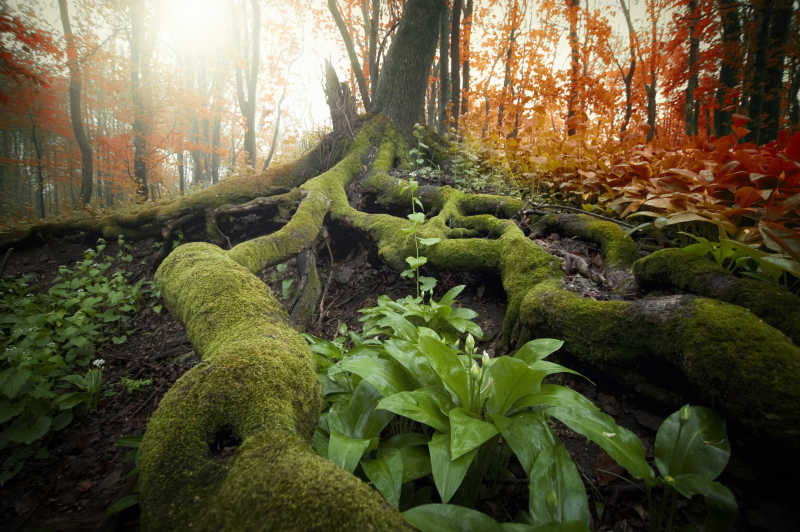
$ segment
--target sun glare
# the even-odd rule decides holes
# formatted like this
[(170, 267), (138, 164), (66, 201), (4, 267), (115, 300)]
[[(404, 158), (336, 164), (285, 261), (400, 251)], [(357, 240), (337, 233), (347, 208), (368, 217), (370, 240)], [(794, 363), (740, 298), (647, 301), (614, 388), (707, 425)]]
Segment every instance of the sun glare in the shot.
[(230, 15), (225, 12), (227, 3), (216, 0), (167, 0), (162, 20), (162, 28), (174, 47), (181, 49), (207, 49), (220, 43), (224, 36), (225, 28), (225, 19)]

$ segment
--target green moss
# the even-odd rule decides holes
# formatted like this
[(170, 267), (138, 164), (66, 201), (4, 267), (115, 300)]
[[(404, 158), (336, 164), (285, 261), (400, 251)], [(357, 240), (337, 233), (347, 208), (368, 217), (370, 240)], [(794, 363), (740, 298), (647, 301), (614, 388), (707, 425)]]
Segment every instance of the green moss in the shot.
[(586, 215), (578, 215), (585, 224), (585, 230), (578, 235), (601, 245), (603, 255), (608, 264), (614, 267), (629, 267), (638, 257), (638, 251), (635, 243), (630, 237), (626, 236), (624, 230), (617, 224)]
[[(141, 447), (140, 497), (143, 529), (258, 530), (264, 529), (301, 530), (395, 530), (404, 528), (403, 518), (364, 483), (314, 454), (309, 443), (319, 415), (320, 391), (310, 351), (302, 337), (287, 325), (285, 312), (266, 286), (228, 253), (211, 244), (195, 243), (180, 246), (162, 263), (155, 276), (167, 306), (184, 324), (202, 363), (185, 374), (166, 394), (150, 420)], [(215, 453), (214, 441), (223, 429), (241, 442), (230, 455)]]
[(800, 345), (800, 297), (769, 283), (752, 279), (737, 278), (716, 263), (709, 259), (677, 248), (659, 250), (637, 261), (633, 270), (639, 285), (647, 290), (668, 287), (732, 303), (746, 308), (789, 336), (796, 345)]
[(506, 196), (501, 196), (485, 194), (470, 194), (465, 196), (461, 208), (465, 215), (484, 214), (490, 214), (504, 218), (513, 218), (523, 206), (524, 202), (519, 199)]

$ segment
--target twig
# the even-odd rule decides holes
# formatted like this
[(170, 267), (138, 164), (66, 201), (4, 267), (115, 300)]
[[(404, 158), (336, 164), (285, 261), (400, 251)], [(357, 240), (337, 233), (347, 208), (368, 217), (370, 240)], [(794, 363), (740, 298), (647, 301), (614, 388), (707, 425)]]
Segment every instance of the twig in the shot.
[(324, 301), (328, 291), (333, 276), (334, 268), (334, 260), (331, 248), (329, 244), (329, 239), (325, 238), (325, 242), (329, 255), (330, 259), (329, 272), (323, 292), (320, 299), (317, 326), (318, 330), (320, 328), (322, 323), (324, 310)]
[(1, 277), (4, 273), (9, 258), (14, 248), (12, 247), (7, 250), (3, 257), (2, 262), (0, 262), (0, 275)]

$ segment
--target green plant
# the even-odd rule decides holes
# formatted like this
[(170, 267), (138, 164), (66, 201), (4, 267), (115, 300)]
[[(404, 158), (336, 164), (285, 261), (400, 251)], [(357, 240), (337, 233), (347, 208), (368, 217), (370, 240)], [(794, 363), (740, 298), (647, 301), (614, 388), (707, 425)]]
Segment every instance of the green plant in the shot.
[[(423, 207), (422, 203), (416, 195), (419, 185), (417, 181), (413, 179), (409, 179), (407, 184), (402, 188), (403, 192), (408, 191), (411, 201), (411, 212), (407, 217), (411, 223), (402, 229), (403, 232), (413, 233), (415, 248), (415, 255), (406, 258), (409, 268), (401, 272), (401, 276), (414, 279), (416, 287), (416, 295), (418, 298), (432, 292), (436, 284), (436, 279), (431, 276), (420, 276), (420, 268), (427, 263), (427, 257), (420, 255), (419, 245), (427, 246), (437, 244), (441, 240), (435, 237), (427, 238), (422, 238), (418, 235), (420, 227), (425, 223), (425, 216), (422, 211)], [(418, 206), (420, 210), (418, 213), (417, 208)]]
[[(140, 448), (142, 439), (142, 435), (134, 435), (132, 436), (124, 436), (114, 443), (115, 446), (129, 449), (122, 461), (133, 463), (133, 466), (126, 476), (127, 479), (138, 475), (140, 466)], [(117, 500), (108, 507), (106, 511), (106, 515), (112, 515), (122, 511), (130, 507), (137, 505), (139, 501), (138, 494), (134, 488), (134, 491)]]
[(84, 370), (96, 357), (97, 348), (108, 342), (123, 343), (134, 327), (130, 316), (137, 309), (145, 290), (143, 282), (128, 283), (127, 274), (113, 268), (115, 261), (127, 263), (133, 260), (123, 239), (119, 239), (119, 251), (114, 257), (105, 255), (106, 242), (100, 238), (95, 249), (87, 249), (83, 258), (70, 267), (60, 266), (58, 275), (48, 289), (36, 292), (34, 277), (26, 276), (15, 279), (0, 279), (0, 448), (5, 456), (0, 468), (0, 485), (17, 474), (30, 457), (46, 455), (45, 447), (39, 445), (48, 433), (61, 430), (73, 420), (75, 408), (82, 404), (90, 411), (96, 408), (102, 381), (102, 366)]
[(707, 408), (687, 404), (669, 416), (660, 426), (655, 440), (655, 463), (660, 475), (659, 482), (665, 489), (660, 505), (655, 510), (649, 485), (648, 498), (651, 502), (651, 530), (671, 530), (675, 512), (677, 494), (689, 498), (701, 494), (705, 499), (709, 510), (705, 530), (730, 530), (736, 517), (737, 507), (735, 497), (728, 488), (715, 480), (725, 468), (731, 454), (724, 421), (713, 411)]
[(800, 292), (800, 263), (788, 255), (765, 252), (740, 242), (722, 237), (718, 242), (709, 241), (708, 239), (681, 231), (681, 234), (694, 240), (693, 244), (685, 246), (684, 250), (699, 256), (705, 256), (713, 260), (732, 274), (749, 277), (765, 281), (795, 292)]
[(413, 169), (411, 173), (413, 177), (419, 177), (431, 179), (441, 174), (441, 169), (434, 163), (430, 146), (424, 142), (425, 127), (418, 123), (414, 125), (413, 135), (417, 140), (417, 145), (410, 148), (409, 153)]
[(131, 395), (138, 392), (143, 389), (152, 385), (152, 379), (132, 379), (128, 377), (124, 376), (119, 379), (119, 382), (125, 390), (128, 395)]

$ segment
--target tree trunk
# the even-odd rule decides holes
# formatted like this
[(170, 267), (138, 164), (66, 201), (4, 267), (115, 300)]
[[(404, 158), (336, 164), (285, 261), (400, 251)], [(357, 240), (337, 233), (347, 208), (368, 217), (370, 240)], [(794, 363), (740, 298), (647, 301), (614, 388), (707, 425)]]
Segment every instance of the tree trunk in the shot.
[(450, 85), (450, 79), (448, 69), (449, 47), (449, 26), (450, 12), (449, 7), (445, 7), (440, 15), (439, 24), (439, 85), (438, 108), (438, 130), (439, 134), (443, 134), (446, 130), (448, 125), (448, 112)]
[(620, 66), (620, 72), (622, 75), (625, 88), (625, 102), (626, 100), (625, 112), (620, 129), (620, 133), (625, 133), (632, 114), (632, 82), (636, 67), (637, 45), (636, 34), (633, 26), (629, 8), (626, 4), (624, 0), (620, 0), (620, 4), (627, 24), (629, 40), (630, 60), (628, 71), (625, 74)]
[(375, 109), (380, 111), (388, 117), (402, 133), (410, 139), (414, 124), (424, 120), (423, 106), (429, 73), (433, 59), (440, 15), (446, 5), (444, 0), (407, 0), (405, 11), (389, 50), (381, 73), (375, 105)]
[[(256, 105), (256, 94), (260, 53), (260, 28), (261, 24), (259, 0), (251, 0), (252, 14), (250, 41), (247, 41), (247, 19), (244, 6), (242, 16), (240, 20), (244, 29), (242, 38), (237, 39), (242, 49), (249, 52), (246, 69), (243, 74), (241, 67), (237, 66), (236, 73), (237, 98), (239, 103), (240, 110), (245, 119), (245, 133), (244, 148), (247, 153), (247, 164), (255, 170), (256, 164), (256, 140), (255, 127)], [(239, 35), (236, 23), (234, 23), (234, 31)]]
[(462, 96), (460, 110), (461, 115), (468, 113), (469, 107), (470, 73), (470, 49), (473, 11), (473, 0), (468, 0), (464, 14), (464, 19), (463, 23), (464, 29), (464, 35), (462, 52), (463, 58), (463, 68)]
[(650, 1), (649, 6), (651, 23), (650, 78), (650, 83), (645, 85), (647, 101), (647, 123), (649, 127), (646, 138), (647, 142), (653, 141), (656, 131), (656, 97), (657, 91), (656, 54), (658, 53), (656, 41), (657, 39), (657, 27), (658, 19), (656, 16), (656, 6), (654, 1)]
[(149, 188), (147, 157), (149, 151), (147, 139), (152, 121), (148, 97), (145, 93), (150, 89), (143, 86), (149, 81), (149, 67), (150, 55), (145, 48), (145, 11), (144, 0), (134, 0), (130, 6), (131, 33), (130, 38), (131, 68), (131, 86), (134, 115), (133, 131), (134, 135), (134, 180), (137, 186), (137, 198), (141, 201), (145, 201), (149, 198), (150, 186)]
[(688, 12), (687, 16), (688, 22), (689, 43), (688, 60), (687, 67), (689, 76), (685, 93), (685, 107), (684, 111), (685, 125), (685, 131), (688, 136), (695, 136), (698, 132), (698, 103), (695, 99), (695, 92), (698, 86), (698, 71), (697, 66), (699, 46), (699, 38), (697, 34), (698, 21), (699, 17), (699, 9), (697, 0), (688, 0), (687, 7)]
[(456, 131), (458, 130), (458, 118), (461, 113), (460, 109), (461, 97), (460, 56), (461, 20), (461, 14), (463, 7), (463, 0), (455, 0), (453, 4), (451, 26), (450, 34), (451, 38), (450, 48), (451, 68), (451, 80), (450, 103), (453, 125)]
[(380, 0), (372, 0), (371, 5), (371, 15), (369, 21), (368, 44), (368, 59), (370, 79), (369, 83), (371, 98), (374, 99), (378, 84), (379, 72), (377, 51), (378, 45), (377, 40), (378, 34), (378, 30), (380, 23)]
[(571, 55), (570, 54), (571, 61), (567, 116), (567, 135), (570, 136), (574, 135), (576, 131), (571, 119), (575, 116), (575, 107), (577, 102), (578, 92), (578, 80), (580, 60), (580, 52), (577, 32), (578, 12), (580, 4), (580, 0), (566, 0), (568, 7), (568, 15), (570, 30), (569, 35), (569, 39)]
[(518, 9), (517, 0), (513, 0), (509, 5), (509, 14), (507, 18), (510, 20), (509, 38), (505, 56), (505, 74), (499, 103), (498, 104), (497, 127), (500, 134), (502, 134), (506, 99), (512, 80), (511, 78), (512, 74), (514, 58), (514, 47), (516, 39), (516, 33), (518, 29)]
[(785, 60), (789, 26), (792, 19), (792, 12), (793, 0), (776, 0), (772, 4), (773, 13), (770, 26), (766, 75), (764, 86), (764, 101), (763, 108), (764, 120), (758, 139), (760, 145), (777, 139), (779, 129), (781, 124), (782, 102), (785, 89), (783, 80), (784, 76), (784, 60)]
[(722, 58), (719, 76), (720, 83), (716, 95), (717, 107), (714, 118), (714, 133), (718, 138), (731, 133), (732, 108), (735, 108), (736, 102), (735, 98), (739, 75), (739, 69), (742, 59), (740, 36), (740, 20), (736, 0), (719, 0), (719, 10), (721, 21)]
[(751, 131), (744, 139), (745, 141), (759, 143), (763, 120), (763, 111), (769, 37), (771, 21), (773, 10), (771, 0), (759, 0), (754, 3), (758, 30), (755, 38), (749, 46), (752, 63), (748, 69), (751, 77), (746, 87), (747, 91), (747, 110), (750, 120), (748, 127)]
[(45, 209), (44, 192), (43, 157), (39, 136), (37, 132), (36, 122), (33, 117), (33, 113), (29, 109), (29, 116), (31, 124), (31, 136), (36, 156), (36, 202), (39, 219), (44, 219), (46, 215)]
[(92, 195), (93, 177), (93, 152), (83, 125), (81, 106), (81, 72), (70, 22), (68, 8), (66, 0), (59, 0), (60, 16), (67, 44), (67, 56), (70, 75), (69, 90), (69, 103), (72, 128), (81, 153), (82, 166), (81, 170), (82, 174), (80, 196), (81, 205), (85, 206), (89, 204)]
[(286, 96), (286, 91), (284, 90), (276, 106), (276, 117), (274, 126), (272, 139), (269, 152), (265, 160), (262, 171), (266, 171), (270, 165), (274, 156), (278, 142), (280, 127), (281, 109), (281, 105)]
[(352, 37), (344, 20), (341, 15), (337, 5), (336, 0), (327, 0), (328, 8), (335, 21), (347, 51), (351, 66), (352, 71), (356, 79), (365, 109), (371, 109), (369, 93), (362, 69), (355, 50)]

